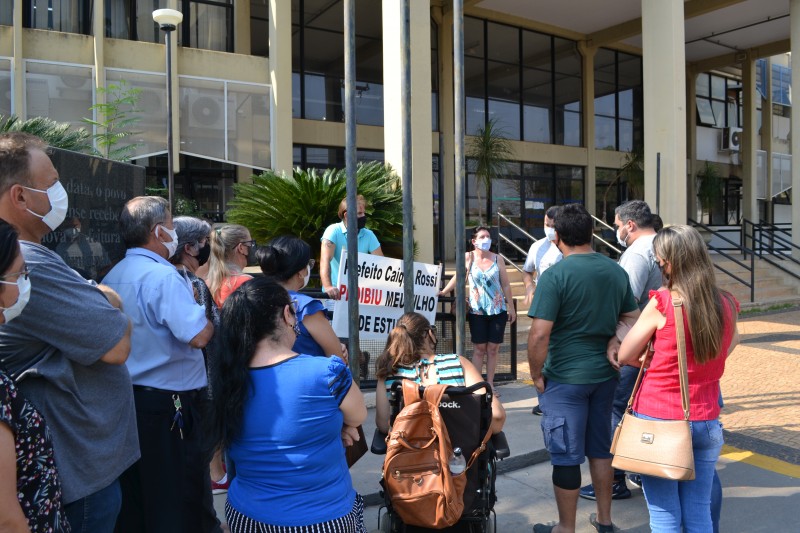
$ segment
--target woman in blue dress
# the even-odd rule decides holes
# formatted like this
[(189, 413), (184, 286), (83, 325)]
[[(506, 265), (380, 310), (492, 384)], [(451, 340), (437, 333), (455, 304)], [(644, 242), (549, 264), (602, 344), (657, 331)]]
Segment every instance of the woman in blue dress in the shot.
[(304, 241), (296, 237), (282, 236), (274, 239), (257, 251), (257, 258), (262, 271), (267, 278), (275, 281), (288, 291), (295, 304), (300, 331), (293, 349), (297, 352), (320, 356), (336, 355), (347, 362), (342, 346), (324, 313), (324, 306), (320, 301), (300, 292), (308, 283), (315, 262), (311, 257), (311, 247)]
[(359, 388), (355, 386), (349, 369), (339, 357), (317, 357), (293, 350), (300, 324), (292, 300), (285, 289), (273, 281), (259, 277), (243, 285), (226, 300), (221, 312), (219, 372), (215, 375), (212, 424), (214, 441), (223, 445), (236, 465), (236, 475), (231, 482), (225, 508), (227, 522), (232, 533), (259, 531), (279, 531), (283, 533), (297, 533), (311, 531), (341, 531), (367, 533), (363, 521), (363, 500), (354, 489), (344, 454), (343, 429), (360, 425), (368, 415)]

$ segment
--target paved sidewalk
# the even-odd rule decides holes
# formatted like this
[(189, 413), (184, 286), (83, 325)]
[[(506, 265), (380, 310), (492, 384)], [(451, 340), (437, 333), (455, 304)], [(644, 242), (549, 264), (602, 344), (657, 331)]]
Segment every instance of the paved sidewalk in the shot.
[[(798, 532), (796, 511), (800, 506), (800, 347), (800, 307), (785, 311), (745, 316), (739, 322), (741, 342), (728, 360), (722, 386), (725, 403), (722, 420), (726, 428), (726, 446), (717, 468), (723, 484), (724, 497), (721, 530), (725, 532)], [(526, 362), (527, 320), (521, 317), (518, 358), (518, 381), (499, 387), (508, 417), (505, 429), (513, 456), (499, 464), (497, 487), (499, 500), (496, 506), (498, 532), (530, 532), (533, 523), (557, 520), (557, 512), (550, 479), (551, 469), (539, 426), (540, 417), (531, 416), (530, 409), (536, 402)], [(377, 493), (382, 457), (369, 453), (350, 470), (355, 488), (367, 497), (365, 516), (368, 531), (377, 528), (379, 498)], [(641, 490), (631, 486), (633, 498), (613, 503), (614, 522), (622, 531), (649, 532), (647, 508)], [(579, 500), (577, 533), (595, 531), (588, 523), (589, 513), (594, 512), (594, 502)], [(364, 426), (367, 437), (371, 441), (375, 410), (371, 408)], [(225, 495), (215, 496), (215, 505), (219, 513), (223, 512)], [(584, 482), (589, 481), (588, 466), (583, 465)]]

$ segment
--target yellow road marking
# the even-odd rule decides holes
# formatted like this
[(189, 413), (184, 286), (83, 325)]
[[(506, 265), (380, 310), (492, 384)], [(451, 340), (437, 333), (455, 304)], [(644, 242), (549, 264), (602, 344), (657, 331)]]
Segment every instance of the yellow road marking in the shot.
[(742, 450), (725, 444), (722, 449), (721, 456), (733, 461), (742, 462), (773, 472), (795, 478), (800, 478), (800, 466), (752, 452), (746, 450)]

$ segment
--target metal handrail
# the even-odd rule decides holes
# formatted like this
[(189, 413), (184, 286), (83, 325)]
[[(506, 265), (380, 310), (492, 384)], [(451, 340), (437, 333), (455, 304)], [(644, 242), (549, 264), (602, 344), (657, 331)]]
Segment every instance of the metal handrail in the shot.
[(517, 265), (516, 263), (511, 260), (505, 255), (501, 253), (498, 252), (497, 256), (498, 255), (503, 258), (506, 262), (512, 266), (518, 271), (522, 274), (524, 272), (522, 268)]
[(593, 215), (590, 215), (594, 221), (605, 227), (610, 230), (615, 231), (617, 230), (612, 226), (608, 224), (601, 219)]
[[(531, 235), (524, 229), (515, 223), (499, 211), (497, 213), (498, 218), (501, 218), (507, 222), (522, 233), (527, 237), (534, 242), (536, 242), (539, 240)], [(498, 227), (499, 229), (499, 222)]]
[(498, 232), (498, 236), (504, 241), (508, 243), (514, 247), (514, 248), (526, 256), (528, 252), (519, 246), (512, 240), (506, 236)]
[[(766, 262), (794, 278), (800, 280), (800, 276), (798, 273), (788, 269), (768, 256), (772, 255), (782, 260), (788, 260), (800, 266), (800, 260), (785, 253), (781, 250), (776, 250), (771, 246), (765, 246), (764, 241), (763, 226), (774, 227), (783, 232), (783, 230), (770, 223), (756, 224), (749, 220), (743, 218), (742, 230), (744, 238), (750, 238), (753, 243), (753, 247), (755, 250), (758, 243), (758, 256)], [(773, 233), (770, 238), (776, 240), (780, 243), (800, 250), (800, 247), (780, 236), (777, 236)], [(753, 229), (752, 235), (747, 235), (747, 228), (748, 223)], [(756, 237), (756, 230), (758, 230), (758, 237)]]
[[(593, 239), (599, 241), (607, 247), (612, 250), (620, 256), (623, 252), (623, 251), (607, 241), (593, 232)], [(590, 214), (591, 218), (597, 223), (603, 226), (609, 230), (616, 232), (616, 229), (605, 222), (601, 219), (595, 216)]]
[(749, 266), (744, 262), (730, 255), (723, 250), (707, 242), (707, 248), (732, 261), (750, 273), (750, 281), (749, 283), (718, 264), (714, 263), (714, 267), (750, 289), (750, 301), (755, 302), (755, 267), (754, 260), (755, 256), (754, 252), (742, 243), (737, 243), (729, 239), (717, 231), (706, 225), (691, 219), (687, 219), (688, 223), (692, 225), (703, 229), (714, 236), (727, 242), (740, 250), (744, 258), (750, 256)]

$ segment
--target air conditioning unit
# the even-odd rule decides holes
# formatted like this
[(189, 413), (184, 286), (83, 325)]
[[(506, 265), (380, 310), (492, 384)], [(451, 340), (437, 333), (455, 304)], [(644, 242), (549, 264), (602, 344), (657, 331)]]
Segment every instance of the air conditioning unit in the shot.
[(740, 151), (741, 141), (742, 129), (737, 127), (731, 127), (729, 128), (723, 128), (721, 135), (721, 151)]
[(161, 126), (166, 127), (167, 118), (166, 93), (165, 89), (143, 88), (138, 95), (137, 108), (140, 112), (137, 116), (139, 119), (139, 124), (149, 126)]
[[(190, 94), (188, 101), (188, 125), (192, 128), (222, 130), (226, 129), (225, 116), (225, 110), (223, 106), (222, 98), (201, 94)], [(228, 130), (235, 130), (235, 112), (228, 117)]]

